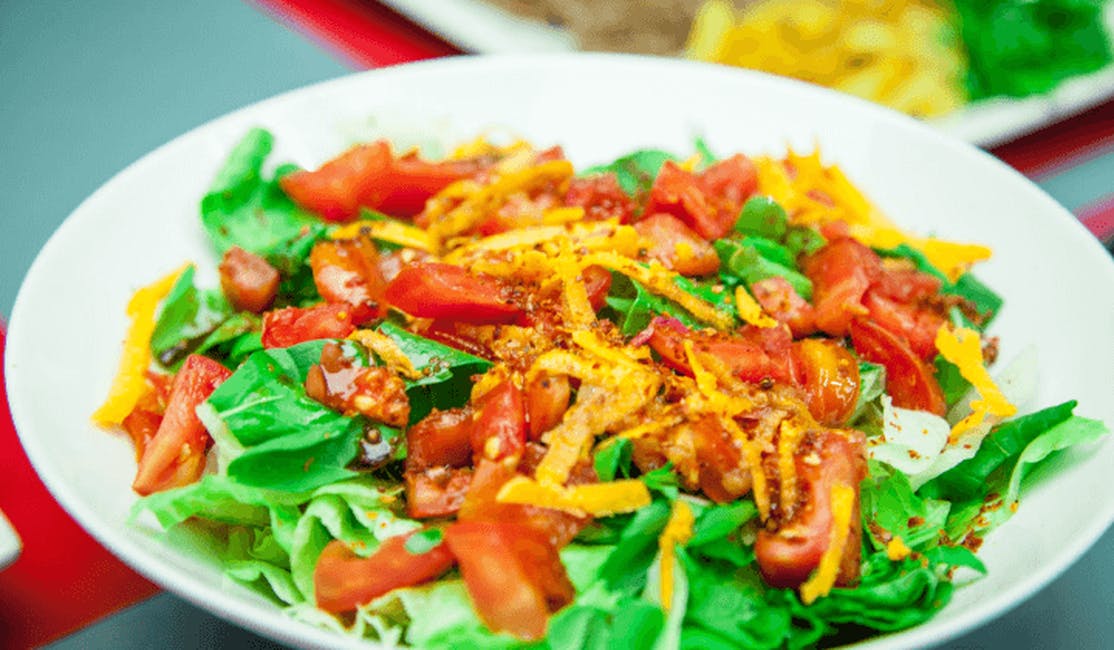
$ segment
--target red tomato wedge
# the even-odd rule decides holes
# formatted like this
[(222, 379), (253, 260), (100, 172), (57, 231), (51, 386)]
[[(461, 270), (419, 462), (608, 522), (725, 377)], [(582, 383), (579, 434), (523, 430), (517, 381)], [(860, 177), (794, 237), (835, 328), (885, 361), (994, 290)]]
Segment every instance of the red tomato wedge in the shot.
[(435, 467), (430, 469), (404, 472), (406, 487), (407, 513), (409, 517), (416, 519), (451, 516), (459, 511), (472, 481), (472, 470), (468, 468)]
[(840, 239), (830, 243), (812, 255), (802, 259), (801, 266), (804, 273), (814, 283), (813, 300), (816, 327), (826, 333), (836, 336), (846, 336), (852, 319), (866, 314), (867, 310), (863, 303), (864, 296), (873, 283), (881, 277), (882, 271), (880, 258), (867, 247), (852, 239)]
[(560, 423), (568, 407), (571, 394), (570, 382), (567, 375), (556, 375), (542, 372), (538, 374), (527, 387), (525, 397), (529, 439), (538, 440), (541, 435)]
[(467, 407), (444, 410), (435, 410), (407, 430), (407, 451), (406, 466), (407, 470), (423, 470), (439, 466), (462, 467), (470, 465), (472, 460), (471, 434), (473, 426), (473, 412), (471, 407)]
[(493, 388), (480, 399), (471, 430), (472, 447), (475, 457), (496, 460), (521, 457), (524, 449), (527, 433), (526, 407), (522, 389), (517, 386), (513, 379), (508, 378)]
[(422, 318), (442, 318), (471, 323), (506, 323), (514, 321), (522, 311), (510, 296), (509, 288), (496, 278), (471, 274), (462, 267), (441, 263), (427, 262), (403, 268), (386, 288), (385, 297), (390, 304), (411, 315)]
[(838, 483), (854, 489), (853, 509), (850, 520), (851, 527), (841, 560), (835, 585), (846, 586), (858, 579), (861, 555), (861, 527), (859, 487), (866, 474), (865, 439), (861, 433), (852, 430), (848, 435), (828, 430), (819, 435), (814, 458), (819, 456), (819, 462), (806, 462), (807, 455), (797, 454), (795, 462), (797, 475), (803, 492), (803, 504), (789, 520), (781, 522), (775, 530), (760, 529), (754, 547), (758, 566), (766, 582), (774, 587), (795, 588), (805, 581), (817, 566), (829, 545), (833, 516), (830, 505), (832, 490)]
[[(685, 340), (692, 341), (694, 353), (711, 356), (725, 365), (731, 374), (747, 382), (758, 383), (768, 379), (788, 383), (794, 383), (788, 344), (788, 332), (783, 330), (769, 333), (744, 330), (753, 334), (752, 338), (689, 330), (676, 319), (657, 317), (651, 323), (652, 332), (649, 338), (650, 347), (660, 355), (665, 364), (684, 374), (692, 376), (693, 372), (684, 346)], [(779, 333), (785, 340), (779, 340)]]
[(629, 223), (637, 206), (621, 188), (614, 173), (597, 175), (571, 179), (564, 198), (564, 204), (568, 206), (577, 206), (585, 208), (585, 220), (600, 220), (615, 218), (621, 223)]
[(505, 483), (520, 474), (505, 463), (481, 459), (476, 465), (471, 484), (459, 511), (458, 521), (508, 522), (528, 526), (543, 535), (550, 543), (559, 548), (571, 541), (587, 523), (587, 519), (556, 510), (518, 504), (500, 503), (495, 499)]
[(606, 269), (597, 265), (594, 265), (584, 268), (580, 275), (580, 279), (583, 281), (588, 297), (589, 302), (593, 309), (597, 311), (601, 309), (606, 303), (606, 298), (610, 289), (612, 278), (611, 273)]
[(490, 161), (485, 159), (460, 160), (431, 163), (410, 155), (395, 159), (386, 140), (352, 148), (314, 171), (300, 171), (289, 174), (280, 180), (280, 186), (295, 203), (329, 221), (345, 221), (358, 217), (360, 207), (372, 208), (394, 216), (411, 216), (421, 211), (428, 199), (455, 181), (475, 175), (489, 166)]
[(409, 534), (389, 538), (369, 557), (360, 557), (343, 542), (336, 540), (329, 543), (320, 555), (314, 570), (314, 584), (317, 606), (325, 611), (336, 613), (351, 611), (394, 589), (418, 585), (438, 577), (453, 567), (454, 559), (444, 543), (435, 546), (425, 553), (415, 554), (404, 548)]
[(741, 155), (736, 155), (717, 163), (700, 173), (696, 174), (686, 171), (671, 161), (667, 161), (662, 167), (651, 189), (650, 198), (644, 211), (647, 215), (659, 212), (672, 214), (684, 222), (707, 241), (718, 239), (731, 232), (744, 202), (757, 189), (757, 170), (749, 159)]
[(315, 244), (309, 258), (315, 284), (321, 296), (330, 303), (346, 303), (353, 306), (353, 323), (360, 324), (382, 316), (385, 309), (381, 304), (387, 282), (380, 271), (378, 251), (369, 239), (363, 237), (350, 240), (324, 240)]
[(276, 296), (280, 285), (280, 273), (261, 257), (246, 251), (237, 246), (233, 246), (225, 253), (219, 267), (221, 287), (228, 300), (236, 309), (259, 313), (270, 307)]
[(816, 331), (815, 313), (812, 305), (802, 298), (784, 277), (775, 276), (752, 283), (750, 289), (755, 299), (767, 313), (777, 320), (788, 325), (794, 338), (808, 336)]
[(456, 558), (468, 592), (479, 616), (490, 629), (509, 633), (520, 639), (535, 640), (544, 637), (549, 615), (572, 601), (575, 592), (555, 547), (540, 534), (528, 527), (510, 523), (480, 522), (458, 522), (445, 529), (445, 542)]
[(946, 413), (946, 405), (941, 387), (935, 377), (933, 369), (920, 359), (904, 341), (879, 325), (864, 319), (855, 319), (850, 326), (850, 336), (855, 349), (865, 360), (885, 366), (886, 372), (886, 392), (891, 395), (894, 405), (903, 408), (926, 411), (942, 416)]
[(828, 339), (804, 339), (793, 344), (793, 353), (798, 374), (802, 377), (802, 385), (810, 413), (821, 424), (831, 427), (842, 427), (853, 413), (859, 396), (860, 384), (858, 364), (852, 354), (836, 341)]
[(714, 273), (719, 270), (720, 261), (715, 248), (675, 216), (663, 213), (654, 213), (634, 224), (635, 230), (652, 244), (646, 253), (650, 258), (656, 259), (668, 268), (687, 276), (700, 276)]
[(326, 303), (309, 308), (290, 307), (269, 312), (264, 315), (262, 331), (262, 343), (265, 348), (275, 348), (288, 347), (305, 341), (328, 338), (345, 338), (354, 330), (352, 306), (342, 303)]
[(213, 391), (231, 375), (230, 371), (218, 362), (200, 355), (189, 355), (174, 380), (163, 417), (153, 436), (147, 443), (140, 459), (137, 474), (132, 487), (138, 494), (145, 495), (196, 482), (204, 469), (206, 451), (211, 438), (195, 412), (196, 407), (206, 400)]

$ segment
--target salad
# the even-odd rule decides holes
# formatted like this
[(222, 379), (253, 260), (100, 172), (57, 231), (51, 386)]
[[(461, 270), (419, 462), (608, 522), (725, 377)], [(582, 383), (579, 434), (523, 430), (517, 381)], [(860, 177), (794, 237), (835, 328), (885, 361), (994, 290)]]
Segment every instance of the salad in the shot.
[(136, 292), (127, 307), (131, 322), (117, 376), (94, 421), (130, 435), (137, 456), (135, 521), (202, 539), (231, 579), (262, 592), (296, 618), (389, 646), (769, 648), (841, 644), (922, 623), (947, 604), (956, 585), (986, 572), (976, 553), (986, 534), (1011, 517), (1031, 471), (1061, 450), (1105, 435), (1104, 424), (1073, 414), (1074, 401), (1022, 415), (1036, 372), (1030, 355), (994, 367), (998, 340), (987, 332), (1003, 301), (968, 272), (990, 249), (905, 233), (878, 211), (838, 168), (811, 154), (718, 157), (699, 139), (690, 158), (647, 149), (577, 172), (560, 149), (476, 139), (435, 163), (381, 141), (356, 146), (313, 171), (286, 164), (265, 172), (273, 135), (255, 128), (234, 148), (200, 205), (200, 222), (219, 256), (220, 287), (198, 286), (190, 263)]

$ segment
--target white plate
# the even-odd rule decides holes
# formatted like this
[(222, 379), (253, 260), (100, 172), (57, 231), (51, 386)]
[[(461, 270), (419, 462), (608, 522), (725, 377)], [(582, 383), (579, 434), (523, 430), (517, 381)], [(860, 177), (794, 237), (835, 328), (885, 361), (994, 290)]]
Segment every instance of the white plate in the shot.
[[(423, 0), (380, 0), (409, 19), (467, 51), (486, 54), (535, 53), (578, 50), (577, 40), (569, 32), (537, 21), (524, 19), (483, 0), (444, 0), (434, 3)], [(1114, 97), (1114, 64), (1100, 71), (1068, 80), (1050, 93), (1021, 99), (999, 98), (981, 101), (929, 122), (945, 132), (982, 147), (991, 147), (1065, 119)], [(1114, 2), (1106, 9), (1107, 30), (1114, 34)]]
[[(205, 608), (256, 631), (298, 646), (339, 644), (333, 635), (284, 618), (270, 602), (222, 580), (219, 570), (196, 549), (172, 545), (124, 523), (135, 496), (129, 488), (136, 467), (130, 442), (89, 425), (89, 415), (107, 392), (127, 325), (124, 308), (132, 291), (191, 258), (210, 271), (216, 262), (199, 224), (197, 204), (223, 158), (249, 127), (260, 125), (275, 131), (278, 145), (275, 157), (314, 166), (358, 139), (399, 133), (405, 139), (437, 137), (458, 141), (490, 127), (508, 129), (543, 145), (560, 143), (577, 164), (605, 161), (638, 146), (690, 151), (693, 135), (703, 134), (714, 151), (777, 152), (788, 143), (805, 150), (815, 142), (901, 225), (958, 239), (991, 243), (997, 254), (978, 274), (1008, 298), (994, 332), (1002, 336), (1003, 359), (1032, 343), (1040, 350), (1042, 371), (1038, 401), (1043, 406), (1076, 397), (1082, 414), (1114, 423), (1114, 337), (1114, 263), (1072, 216), (1028, 181), (989, 156), (896, 113), (822, 89), (764, 75), (673, 60), (600, 55), (458, 58), (368, 72), (298, 90), (233, 113), (180, 137), (132, 165), (91, 196), (63, 224), (39, 254), (19, 294), (10, 322), (6, 368), (12, 413), (25, 448), (44, 482), (68, 511), (109, 549), (149, 578)], [(1001, 613), (1048, 582), (1090, 546), (1114, 520), (1114, 495), (1108, 486), (1114, 443), (1073, 455), (1061, 473), (1026, 496), (1018, 515), (988, 540), (982, 552), (991, 576), (957, 593), (954, 602), (929, 623), (899, 635), (874, 639), (870, 647), (923, 646), (941, 642)], [(1087, 494), (1086, 508), (1063, 507)]]

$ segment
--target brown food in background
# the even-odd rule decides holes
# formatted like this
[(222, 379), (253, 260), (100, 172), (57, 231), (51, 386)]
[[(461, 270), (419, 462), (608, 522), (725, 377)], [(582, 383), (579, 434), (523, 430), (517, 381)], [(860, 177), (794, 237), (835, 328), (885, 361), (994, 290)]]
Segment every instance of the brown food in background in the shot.
[(683, 50), (693, 19), (704, 0), (487, 0), (493, 4), (522, 17), (539, 21), (571, 31), (583, 50), (632, 52), (636, 53), (674, 55)]

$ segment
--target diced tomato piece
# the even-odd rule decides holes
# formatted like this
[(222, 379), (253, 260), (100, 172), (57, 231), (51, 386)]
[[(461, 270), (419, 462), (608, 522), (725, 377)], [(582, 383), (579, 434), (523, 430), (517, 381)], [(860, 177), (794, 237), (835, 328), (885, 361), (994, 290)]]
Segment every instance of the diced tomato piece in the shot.
[(894, 405), (903, 408), (926, 411), (942, 416), (946, 413), (946, 405), (941, 388), (935, 377), (933, 370), (912, 351), (905, 342), (879, 325), (865, 319), (854, 319), (850, 327), (851, 339), (855, 349), (863, 359), (885, 366), (886, 372), (886, 391), (891, 395)]
[(661, 213), (654, 213), (634, 224), (635, 230), (652, 244), (647, 251), (648, 256), (659, 261), (668, 268), (687, 276), (698, 276), (711, 274), (718, 271), (720, 263), (719, 257), (712, 245), (677, 218), (669, 214)]
[(145, 495), (189, 484), (198, 480), (204, 470), (207, 447), (212, 439), (195, 413), (196, 407), (206, 400), (213, 391), (231, 375), (230, 371), (218, 362), (200, 355), (189, 355), (174, 380), (164, 414), (156, 432), (146, 446), (140, 459), (137, 474), (132, 487), (138, 494)]
[(407, 455), (406, 464), (407, 470), (422, 470), (440, 466), (463, 467), (470, 465), (472, 460), (471, 434), (473, 421), (473, 413), (470, 407), (442, 410), (435, 409), (427, 416), (408, 429), (407, 434)]
[(471, 274), (463, 268), (450, 264), (427, 262), (404, 268), (387, 287), (385, 293), (386, 300), (392, 305), (411, 315), (423, 318), (442, 318), (471, 323), (512, 323), (522, 311), (511, 297), (509, 288), (496, 278)]
[(831, 242), (812, 255), (802, 259), (801, 268), (813, 283), (813, 303), (815, 307), (815, 323), (820, 330), (834, 336), (845, 336), (852, 319), (866, 314), (867, 310), (863, 303), (864, 296), (873, 283), (881, 277), (882, 271), (880, 258), (867, 247), (852, 239), (845, 238)]
[(277, 270), (261, 257), (246, 251), (236, 245), (225, 253), (219, 266), (221, 288), (231, 304), (238, 310), (260, 313), (268, 308), (276, 297), (280, 283), (280, 276)]
[(590, 305), (597, 311), (606, 304), (606, 298), (609, 292), (612, 280), (611, 272), (599, 265), (590, 265), (581, 271), (580, 278), (584, 283)]
[[(685, 340), (692, 340), (694, 353), (712, 356), (725, 366), (731, 374), (747, 382), (758, 383), (770, 379), (786, 383), (793, 383), (792, 365), (789, 356), (788, 343), (774, 345), (778, 332), (772, 332), (770, 341), (762, 341), (759, 337), (766, 333), (754, 333), (751, 340), (738, 336), (690, 331), (674, 319), (658, 317), (651, 322), (652, 333), (649, 338), (650, 347), (660, 355), (665, 364), (682, 373), (692, 377), (693, 373), (684, 345)], [(783, 336), (787, 339), (788, 333), (783, 331)]]
[(406, 549), (405, 544), (410, 534), (387, 538), (370, 557), (360, 557), (343, 542), (336, 539), (329, 543), (318, 558), (314, 571), (314, 588), (317, 606), (327, 612), (340, 613), (351, 611), (395, 589), (419, 585), (439, 577), (453, 566), (455, 559), (445, 543), (440, 543), (425, 553), (415, 554)]
[(719, 503), (728, 503), (749, 492), (752, 486), (752, 479), (747, 465), (743, 460), (738, 444), (716, 416), (705, 416), (690, 425), (699, 471), (699, 482), (701, 490), (711, 499)]
[(314, 171), (300, 171), (289, 174), (280, 180), (280, 186), (296, 203), (330, 221), (345, 221), (358, 216), (361, 206), (400, 216), (409, 216), (420, 212), (428, 199), (455, 181), (478, 174), (490, 165), (491, 159), (458, 160), (435, 163), (423, 161), (415, 155), (407, 155), (394, 160), (388, 142), (384, 140), (352, 148)]
[(537, 375), (526, 388), (526, 409), (530, 440), (537, 440), (545, 433), (561, 422), (564, 414), (568, 408), (571, 392), (570, 382), (567, 375), (553, 374), (542, 372)]
[[(900, 303), (908, 304), (933, 297), (939, 294), (942, 284), (939, 278), (912, 268), (912, 264), (906, 260), (889, 259), (883, 261), (883, 271), (872, 291)], [(911, 268), (903, 268), (906, 264)]]
[(557, 510), (517, 504), (501, 503), (497, 501), (497, 495), (506, 482), (520, 474), (504, 462), (481, 459), (476, 466), (471, 484), (457, 517), (461, 521), (508, 522), (529, 526), (541, 534), (559, 549), (572, 540), (587, 523), (589, 519), (579, 517)]
[(802, 378), (802, 385), (810, 413), (821, 424), (831, 427), (842, 427), (853, 413), (858, 400), (860, 385), (858, 362), (841, 344), (834, 340), (805, 339), (795, 343), (793, 352), (798, 373)]
[(329, 221), (345, 221), (357, 217), (360, 206), (376, 207), (365, 202), (365, 197), (376, 192), (375, 185), (389, 172), (391, 164), (391, 153), (389, 144), (385, 141), (356, 146), (324, 164), (316, 171), (297, 171), (280, 178), (279, 183), (284, 192), (297, 204)]
[(517, 386), (512, 378), (508, 378), (493, 388), (479, 400), (471, 431), (473, 452), (476, 458), (482, 457), (492, 460), (511, 458), (517, 459), (521, 457), (525, 445), (527, 428), (526, 417), (526, 409), (522, 389)]
[(379, 267), (379, 256), (373, 243), (365, 237), (348, 240), (324, 240), (315, 244), (310, 255), (310, 264), (317, 291), (329, 303), (346, 303), (352, 306), (353, 322), (358, 325), (379, 318), (386, 312), (382, 304), (386, 283)]
[(355, 328), (352, 319), (352, 307), (346, 304), (336, 303), (327, 303), (308, 308), (291, 307), (267, 312), (264, 316), (261, 338), (264, 348), (277, 348), (288, 347), (305, 341), (328, 338), (346, 338)]
[(906, 343), (921, 360), (929, 361), (936, 356), (935, 336), (940, 327), (946, 323), (946, 317), (935, 311), (910, 304), (904, 304), (883, 296), (881, 293), (872, 289), (865, 296), (864, 303), (869, 312), (870, 320)]
[(667, 161), (662, 167), (652, 189), (645, 213), (664, 212), (674, 215), (687, 224), (701, 236), (709, 241), (721, 238), (732, 230), (744, 202), (757, 188), (757, 172), (752, 162), (744, 156), (737, 155), (717, 163), (700, 174), (688, 173), (671, 161)]
[(812, 305), (802, 298), (784, 277), (774, 276), (753, 283), (750, 288), (755, 299), (768, 314), (777, 320), (788, 325), (794, 338), (808, 336), (816, 331), (815, 313)]
[(393, 162), (388, 176), (384, 179), (373, 205), (369, 206), (391, 215), (410, 216), (422, 211), (427, 200), (455, 181), (475, 176), (490, 167), (492, 160), (487, 158), (448, 160), (434, 163), (422, 160), (414, 154), (399, 158)]
[(310, 367), (304, 384), (307, 395), (328, 407), (349, 416), (359, 413), (371, 419), (397, 427), (404, 427), (409, 422), (410, 408), (405, 383), (393, 370), (382, 366), (365, 367), (356, 363), (354, 358), (347, 356), (339, 345), (329, 341), (323, 346), (319, 363)]
[(483, 522), (458, 522), (445, 529), (445, 542), (457, 559), (467, 590), (479, 616), (490, 629), (509, 633), (521, 639), (534, 640), (544, 637), (549, 615), (572, 601), (575, 592), (555, 547), (541, 535), (528, 527), (509, 523)]
[(458, 468), (436, 467), (431, 469), (416, 471), (407, 470), (404, 474), (406, 486), (407, 512), (409, 517), (416, 519), (451, 516), (459, 511), (470, 486), (473, 473), (470, 468)]
[[(849, 529), (835, 585), (846, 586), (858, 579), (861, 554), (861, 520), (859, 508), (859, 487), (866, 474), (865, 439), (861, 433), (853, 430), (841, 433), (827, 430), (819, 434), (812, 453), (797, 453), (795, 463), (796, 471), (802, 492), (801, 504), (787, 521), (780, 521), (774, 530), (760, 529), (755, 544), (756, 561), (766, 582), (776, 588), (795, 588), (802, 584), (816, 568), (830, 543), (833, 514), (831, 510), (831, 491), (837, 485), (843, 485), (855, 491)], [(808, 456), (819, 457), (819, 462), (806, 462)]]
[(564, 204), (568, 206), (577, 206), (585, 208), (585, 219), (590, 220), (618, 219), (620, 223), (628, 223), (633, 216), (636, 206), (627, 194), (622, 190), (614, 173), (608, 173), (585, 177), (572, 178), (564, 197)]
[(121, 424), (128, 433), (133, 442), (138, 462), (141, 458), (147, 445), (156, 433), (161, 423), (165, 409), (165, 397), (161, 387), (150, 385), (148, 389), (140, 398), (133, 409), (123, 420)]

